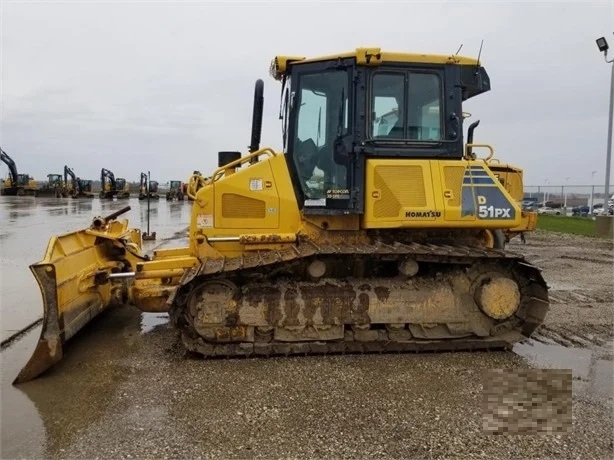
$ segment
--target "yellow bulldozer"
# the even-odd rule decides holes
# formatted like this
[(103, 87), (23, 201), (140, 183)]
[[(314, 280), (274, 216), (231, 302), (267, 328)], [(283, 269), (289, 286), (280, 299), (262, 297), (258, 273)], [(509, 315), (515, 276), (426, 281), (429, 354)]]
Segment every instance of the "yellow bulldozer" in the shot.
[[(377, 48), (360, 48), (355, 51), (316, 58), (276, 56), (269, 71), (281, 84), (282, 151), (260, 146), (263, 106), (263, 81), (256, 81), (250, 152), (219, 152), (217, 169), (189, 193), (193, 195), (188, 246), (143, 252), (141, 231), (119, 218), (129, 207), (104, 217), (95, 217), (88, 228), (52, 237), (43, 260), (30, 266), (43, 294), (44, 317), (40, 340), (32, 356), (14, 382), (32, 379), (61, 359), (64, 344), (94, 316), (113, 305), (131, 304), (145, 312), (168, 312), (172, 325), (179, 330), (186, 350), (206, 357), (507, 348), (528, 336), (543, 322), (549, 308), (548, 287), (539, 269), (505, 247), (505, 233), (523, 224), (520, 206), (492, 171), (494, 149), (487, 144), (464, 143), (462, 102), (490, 90), (489, 76), (478, 60), (467, 57), (387, 52)], [(382, 115), (396, 111), (397, 116), (380, 127)], [(521, 181), (522, 170), (510, 168), (510, 173)]]
[(68, 196), (68, 188), (66, 182), (62, 178), (62, 174), (47, 174), (47, 181), (40, 184), (36, 191), (36, 197), (54, 197), (59, 198)]

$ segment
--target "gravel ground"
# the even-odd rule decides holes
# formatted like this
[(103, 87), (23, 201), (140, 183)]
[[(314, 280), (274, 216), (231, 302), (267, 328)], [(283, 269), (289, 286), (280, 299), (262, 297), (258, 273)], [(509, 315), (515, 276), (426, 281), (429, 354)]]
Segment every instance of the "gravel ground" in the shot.
[[(542, 268), (552, 291), (552, 310), (538, 335), (514, 352), (449, 353), (215, 360), (188, 359), (163, 315), (143, 315), (130, 308), (116, 309), (89, 326), (76, 338), (63, 362), (44, 377), (21, 386), (19, 391), (26, 394), (44, 428), (41, 438), (29, 436), (27, 443), (3, 437), (2, 458), (41, 456), (67, 458), (342, 458), (613, 458), (612, 349), (614, 306), (611, 243), (588, 238), (548, 235), (539, 232), (528, 236), (526, 246), (513, 241), (509, 249), (520, 251)], [(573, 429), (570, 435), (488, 435), (482, 428), (483, 375), (487, 370), (562, 367), (574, 368)], [(588, 357), (585, 372), (573, 361), (579, 355)], [(12, 414), (2, 413), (3, 426)]]

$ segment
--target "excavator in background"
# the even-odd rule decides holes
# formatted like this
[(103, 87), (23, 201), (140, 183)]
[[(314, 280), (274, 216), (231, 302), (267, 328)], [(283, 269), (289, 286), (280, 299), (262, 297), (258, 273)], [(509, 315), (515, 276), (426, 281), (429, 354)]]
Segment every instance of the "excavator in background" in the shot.
[[(33, 354), (13, 383), (29, 381), (61, 359), (65, 342), (97, 314), (111, 306), (128, 303), (145, 312), (167, 312), (187, 351), (207, 357), (483, 349), (508, 349), (533, 333), (544, 320), (549, 308), (548, 287), (538, 268), (505, 247), (505, 232), (520, 226), (523, 219), (517, 201), (493, 173), (494, 148), (488, 144), (464, 143), (463, 102), (490, 90), (490, 78), (479, 60), (469, 57), (389, 52), (376, 48), (359, 48), (354, 51), (315, 58), (276, 56), (269, 71), (281, 85), (282, 153), (260, 145), (263, 108), (263, 80), (256, 81), (249, 152), (218, 152), (218, 167), (204, 183), (195, 173), (192, 204), (188, 245), (143, 252), (141, 231), (119, 218), (130, 206), (106, 216), (95, 217), (87, 228), (52, 237), (42, 260), (30, 266), (42, 292), (44, 314), (40, 339)], [(378, 118), (396, 109), (399, 117), (381, 128)], [(509, 168), (508, 177), (521, 174), (519, 168)]]
[(67, 197), (68, 193), (67, 188), (61, 174), (47, 174), (47, 182), (45, 182), (38, 187), (36, 191), (36, 197), (54, 197), (58, 198), (63, 197)]
[(64, 181), (66, 189), (68, 196), (75, 198), (94, 198), (95, 195), (92, 191), (92, 180), (87, 180), (81, 179), (75, 175), (74, 171), (66, 165), (64, 167)]
[(124, 178), (116, 178), (113, 172), (107, 169), (103, 168), (101, 170), (101, 190), (99, 194), (100, 199), (112, 199), (116, 196), (119, 199), (124, 199), (130, 197), (128, 186)]
[(145, 200), (149, 197), (151, 199), (158, 200), (160, 197), (158, 193), (158, 182), (149, 180), (147, 174), (142, 172), (140, 176), (139, 196), (139, 200)]
[(166, 200), (169, 201), (175, 200), (182, 201), (184, 200), (184, 184), (180, 181), (170, 181), (169, 191), (166, 194)]
[(9, 177), (3, 181), (0, 193), (1, 195), (12, 196), (36, 196), (36, 181), (28, 174), (19, 174), (15, 162), (5, 151), (0, 148), (0, 160), (6, 164), (9, 170)]

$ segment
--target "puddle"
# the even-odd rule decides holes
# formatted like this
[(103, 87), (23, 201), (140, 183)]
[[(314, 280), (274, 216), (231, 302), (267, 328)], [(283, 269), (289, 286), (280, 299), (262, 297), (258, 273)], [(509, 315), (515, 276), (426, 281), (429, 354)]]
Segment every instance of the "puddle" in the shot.
[[(131, 210), (119, 219), (128, 219), (131, 226), (147, 229), (147, 204), (134, 197), (128, 200), (108, 201), (95, 199), (86, 201), (70, 199), (9, 197), (3, 195), (0, 199), (0, 222), (12, 222), (0, 234), (1, 255), (0, 260), (0, 272), (2, 276), (0, 287), (0, 339), (5, 340), (17, 331), (39, 318), (42, 313), (42, 306), (40, 290), (28, 266), (44, 256), (50, 236), (87, 227), (95, 215), (107, 215), (127, 205), (131, 205)], [(187, 202), (179, 204), (163, 200), (152, 201), (150, 205), (150, 232), (156, 232), (156, 240), (144, 242), (144, 251), (151, 254), (161, 243), (168, 247), (188, 246), (185, 229), (190, 223), (191, 207)]]
[(142, 313), (141, 320), (141, 332), (145, 334), (150, 332), (162, 326), (166, 326), (169, 321), (169, 315), (165, 313)]
[(37, 327), (0, 353), (2, 369), (1, 401), (2, 406), (0, 458), (50, 458), (63, 457), (62, 452), (79, 440), (82, 433), (106, 415), (110, 401), (117, 400), (119, 387), (139, 370), (133, 359), (134, 354), (141, 346), (139, 334), (141, 327), (141, 313), (134, 308), (113, 308), (98, 316), (64, 346), (62, 360), (36, 379), (16, 386), (12, 386), (12, 381), (30, 356), (38, 339), (41, 327)]
[[(40, 378), (16, 387), (12, 385), (12, 381), (29, 358), (40, 335), (40, 325), (22, 336), (0, 352), (1, 381), (0, 458), (43, 458), (63, 456), (61, 452), (78, 438), (81, 432), (104, 415), (110, 401), (117, 397), (117, 388), (136, 370), (128, 355), (140, 346), (139, 334), (152, 331), (168, 322), (168, 314), (142, 314), (135, 309), (125, 308), (106, 312), (98, 317), (78, 334), (65, 349), (64, 359)], [(92, 218), (97, 215), (107, 215), (129, 204), (132, 209), (119, 218), (129, 220), (131, 225), (146, 230), (147, 214), (136, 197), (123, 201), (102, 201), (97, 199), (86, 201), (68, 199), (9, 197), (1, 196), (0, 201), (0, 221), (4, 223), (0, 236), (0, 339), (4, 341), (40, 317), (42, 313), (41, 291), (28, 266), (44, 257), (49, 237), (89, 226)], [(186, 242), (168, 241), (184, 230), (190, 221), (191, 205), (180, 206), (162, 201), (151, 204), (150, 229), (157, 232), (157, 241), (152, 242), (152, 251), (159, 242), (165, 241), (173, 248)], [(114, 360), (108, 357), (121, 357)]]
[(603, 359), (600, 355), (611, 355), (612, 347), (614, 343), (610, 342), (602, 351), (582, 348), (573, 348), (555, 344), (545, 344), (532, 339), (528, 339), (514, 346), (513, 351), (526, 359), (533, 365), (540, 368), (565, 369), (571, 369), (574, 382), (574, 389), (599, 398), (611, 399), (614, 392), (614, 367), (611, 360)]
[(42, 419), (37, 408), (30, 398), (16, 387), (12, 386), (12, 381), (18, 374), (22, 366), (26, 361), (37, 343), (41, 328), (40, 325), (27, 334), (23, 338), (4, 350), (0, 354), (0, 366), (2, 367), (0, 400), (2, 413), (0, 454), (1, 458), (43, 458), (45, 454), (44, 448), (45, 438), (45, 430)]

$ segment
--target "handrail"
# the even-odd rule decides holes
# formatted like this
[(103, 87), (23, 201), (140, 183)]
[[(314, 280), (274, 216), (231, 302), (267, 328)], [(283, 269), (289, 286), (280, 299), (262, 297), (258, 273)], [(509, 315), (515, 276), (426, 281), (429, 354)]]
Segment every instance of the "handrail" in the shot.
[(484, 148), (488, 149), (490, 153), (487, 157), (480, 159), (486, 162), (490, 161), (493, 158), (494, 154), (494, 149), (491, 145), (487, 144), (466, 144), (465, 149), (465, 158), (474, 160), (479, 159), (473, 154), (469, 155), (469, 151), (476, 147)]
[(206, 178), (200, 174), (192, 174), (188, 180), (186, 191), (188, 197), (195, 201), (196, 197), (196, 192), (201, 188), (207, 184), (208, 182), (207, 178)]
[(211, 183), (215, 182), (221, 178), (224, 174), (225, 170), (231, 168), (238, 166), (250, 161), (252, 159), (260, 156), (264, 154), (268, 154), (270, 156), (276, 156), (277, 154), (272, 148), (268, 147), (264, 147), (256, 151), (249, 154), (218, 168), (211, 177), (210, 181)]
[(216, 169), (211, 177), (207, 178), (200, 174), (192, 174), (188, 180), (187, 193), (188, 197), (195, 201), (196, 197), (196, 193), (199, 189), (208, 184), (212, 184), (223, 177), (226, 170), (232, 168), (236, 167), (249, 162), (253, 159), (263, 155), (274, 156), (278, 155), (271, 147), (263, 147), (223, 166)]

